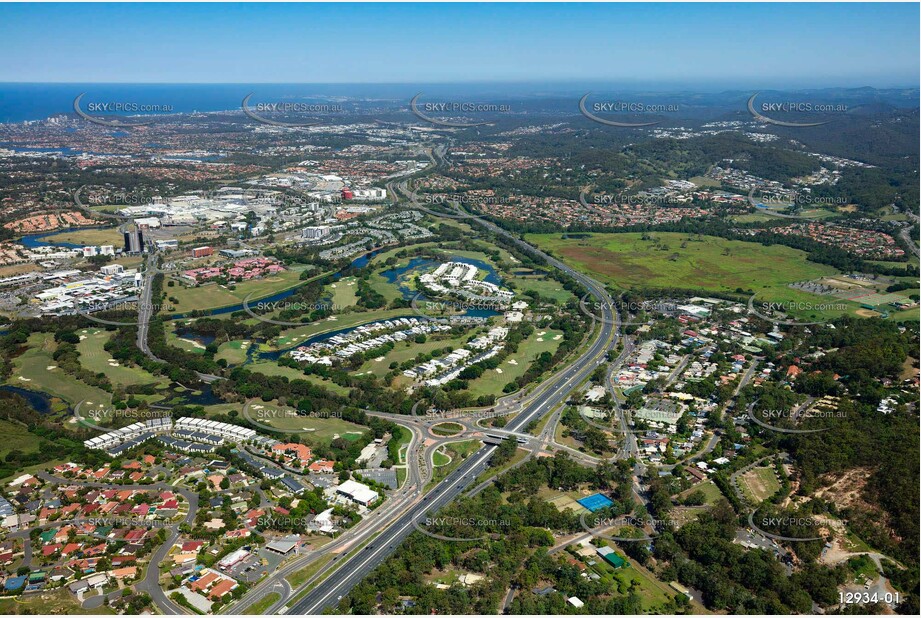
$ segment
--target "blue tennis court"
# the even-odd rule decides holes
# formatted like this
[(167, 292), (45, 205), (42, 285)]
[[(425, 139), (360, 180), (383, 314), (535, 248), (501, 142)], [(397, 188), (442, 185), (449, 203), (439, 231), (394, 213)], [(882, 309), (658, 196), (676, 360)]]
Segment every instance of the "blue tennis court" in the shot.
[(602, 494), (598, 493), (588, 497), (576, 501), (580, 504), (580, 505), (592, 512), (611, 506), (614, 504), (612, 500)]

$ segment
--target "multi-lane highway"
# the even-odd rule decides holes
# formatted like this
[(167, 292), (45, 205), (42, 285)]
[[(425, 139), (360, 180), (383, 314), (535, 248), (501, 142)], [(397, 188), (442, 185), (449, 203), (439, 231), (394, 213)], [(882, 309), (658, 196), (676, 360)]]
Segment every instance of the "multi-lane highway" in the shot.
[[(465, 490), (487, 468), (489, 460), (497, 447), (485, 444), (422, 498), (416, 502), (386, 528), (370, 543), (346, 559), (336, 570), (336, 576), (326, 578), (286, 612), (292, 614), (317, 614), (334, 605), (375, 568), (390, 556), (404, 539), (414, 531), (414, 523), (446, 506)], [(478, 217), (470, 217), (467, 221), (473, 221), (492, 232), (509, 239), (523, 250), (538, 256), (551, 266), (557, 268), (583, 285), (597, 302), (600, 314), (596, 324), (595, 338), (587, 350), (570, 365), (550, 378), (551, 386), (540, 390), (523, 408), (506, 427), (506, 431), (521, 432), (532, 422), (551, 412), (568, 398), (570, 393), (584, 381), (603, 360), (606, 353), (616, 343), (619, 319), (610, 297), (600, 283), (564, 264), (495, 225)], [(398, 189), (406, 195), (410, 195), (403, 182)]]
[[(153, 281), (159, 270), (157, 266), (158, 258), (156, 252), (151, 250), (146, 261), (146, 266), (138, 302), (137, 347), (149, 358), (157, 362), (164, 362), (155, 355), (151, 350), (148, 342), (150, 322), (156, 312), (153, 302)], [(204, 382), (213, 382), (222, 378), (220, 376), (196, 372), (197, 377)]]

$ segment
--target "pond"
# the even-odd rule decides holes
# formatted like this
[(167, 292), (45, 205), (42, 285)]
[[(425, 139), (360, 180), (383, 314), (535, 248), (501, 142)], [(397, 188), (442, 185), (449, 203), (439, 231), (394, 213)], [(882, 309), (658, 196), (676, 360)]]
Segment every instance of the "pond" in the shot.
[(108, 229), (112, 226), (87, 226), (89, 227), (69, 228), (46, 233), (23, 236), (19, 242), (27, 248), (34, 248), (46, 246), (62, 247), (66, 248), (77, 249), (82, 248), (84, 245), (67, 242), (46, 242), (44, 239), (62, 234), (69, 233), (80, 230), (103, 229)]
[(46, 414), (52, 411), (52, 403), (53, 397), (46, 393), (22, 388), (10, 385), (0, 385), (0, 391), (4, 391), (16, 394), (24, 398), (32, 408), (42, 414)]

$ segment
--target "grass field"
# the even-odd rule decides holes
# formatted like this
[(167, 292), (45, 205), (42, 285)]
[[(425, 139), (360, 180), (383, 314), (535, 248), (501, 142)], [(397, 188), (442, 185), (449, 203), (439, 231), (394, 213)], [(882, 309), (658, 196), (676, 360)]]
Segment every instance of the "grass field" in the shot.
[(370, 285), (373, 290), (382, 296), (388, 304), (397, 299), (402, 297), (402, 293), (398, 288), (398, 284), (390, 282), (378, 273), (374, 272), (369, 279)]
[(0, 433), (3, 437), (3, 443), (0, 447), (0, 458), (4, 458), (7, 454), (13, 450), (17, 450), (27, 454), (39, 450), (40, 438), (34, 434), (30, 433), (24, 425), (16, 422), (4, 420), (0, 420)]
[(603, 280), (619, 288), (642, 287), (688, 287), (731, 292), (738, 288), (760, 291), (785, 286), (789, 283), (836, 273), (831, 267), (806, 262), (805, 252), (778, 245), (767, 247), (758, 244), (705, 236), (701, 241), (691, 240), (682, 248), (689, 235), (678, 233), (652, 233), (654, 241), (644, 241), (638, 233), (623, 234), (593, 234), (590, 238), (562, 239), (556, 234), (528, 235), (528, 240), (563, 257), (583, 271), (595, 274)]
[(432, 460), (434, 465), (439, 467), (451, 463), (452, 459), (447, 455), (440, 450), (436, 450), (433, 454)]
[(7, 383), (20, 387), (45, 392), (61, 399), (72, 405), (85, 400), (97, 403), (109, 403), (112, 397), (109, 393), (88, 385), (65, 373), (58, 367), (52, 356), (56, 348), (53, 333), (33, 333), (27, 341), (28, 349), (14, 361), (14, 370)]
[(245, 610), (244, 615), (262, 615), (275, 603), (281, 598), (280, 594), (275, 592), (271, 592)]
[[(290, 416), (281, 418), (275, 418), (268, 420), (258, 419), (261, 423), (275, 427), (282, 431), (301, 430), (307, 430), (304, 435), (323, 442), (329, 442), (338, 437), (355, 440), (361, 435), (369, 431), (367, 427), (361, 426), (339, 418), (322, 418), (303, 416)], [(281, 409), (290, 408), (272, 403), (254, 403), (249, 408), (250, 417), (258, 418), (259, 409)]]
[(455, 442), (449, 443), (442, 448), (447, 456), (451, 459), (450, 463), (440, 464), (437, 455), (433, 459), (437, 467), (433, 473), (432, 478), (426, 488), (429, 489), (447, 476), (455, 469), (460, 466), (464, 459), (477, 450), (483, 445), (479, 440), (467, 440), (465, 441)]
[(246, 359), (248, 350), (251, 342), (247, 341), (236, 340), (225, 342), (219, 346), (218, 351), (215, 355), (215, 360), (225, 359), (229, 365), (238, 365), (243, 363)]
[(704, 495), (706, 500), (705, 505), (713, 505), (723, 497), (722, 493), (713, 481), (706, 481), (693, 486), (676, 496), (681, 501), (689, 495), (697, 491), (701, 491)]
[(344, 387), (315, 375), (308, 375), (296, 369), (280, 365), (275, 362), (269, 361), (261, 361), (245, 366), (249, 370), (271, 376), (279, 375), (288, 377), (289, 381), (297, 379), (305, 380), (323, 387), (334, 393), (347, 396), (351, 392), (350, 388)]
[(35, 594), (23, 597), (0, 598), (0, 614), (9, 615), (81, 615), (104, 614), (110, 615), (116, 612), (104, 605), (96, 609), (83, 609), (75, 597), (68, 592), (66, 588)]
[(515, 290), (519, 295), (531, 290), (538, 292), (542, 297), (553, 299), (560, 303), (564, 303), (570, 299), (573, 295), (569, 291), (565, 290), (559, 282), (553, 279), (542, 277), (525, 277), (517, 276), (510, 279), (516, 287)]
[(252, 295), (251, 302), (300, 285), (300, 274), (305, 267), (295, 266), (284, 272), (271, 277), (235, 284), (234, 290), (215, 284), (203, 285), (199, 287), (188, 287), (178, 282), (175, 286), (164, 288), (169, 297), (173, 297), (179, 302), (171, 304), (173, 310), (166, 313), (184, 314), (194, 310), (208, 310), (240, 304), (245, 297)]
[(730, 218), (734, 221), (741, 223), (762, 222), (774, 220), (776, 217), (760, 213), (746, 213), (748, 214), (732, 215)]
[(781, 487), (773, 468), (767, 467), (756, 467), (742, 475), (739, 479), (739, 485), (746, 497), (754, 504), (759, 504), (776, 493)]
[(809, 302), (812, 306), (827, 304), (827, 298), (789, 288), (787, 284), (838, 274), (833, 267), (806, 261), (807, 253), (781, 245), (765, 246), (761, 244), (704, 236), (700, 240), (683, 233), (651, 233), (652, 240), (643, 240), (640, 233), (622, 234), (593, 234), (589, 237), (564, 239), (558, 234), (527, 235), (528, 240), (564, 259), (576, 268), (620, 289), (672, 287), (734, 293), (738, 289), (757, 293), (757, 301), (792, 302)]
[(124, 245), (124, 236), (117, 230), (117, 227), (102, 229), (76, 229), (50, 237), (45, 240), (52, 244), (66, 242), (81, 245), (113, 245), (117, 247)]
[(356, 292), (357, 286), (355, 277), (348, 277), (327, 286), (327, 291), (331, 293), (333, 307), (335, 312), (341, 311), (343, 308), (356, 306), (357, 298)]
[(697, 176), (689, 178), (689, 181), (701, 187), (714, 187), (719, 188), (721, 185), (720, 181), (706, 176)]
[(459, 423), (447, 422), (445, 423), (440, 423), (432, 427), (432, 432), (440, 436), (452, 436), (462, 432), (464, 428)]
[(520, 344), (516, 353), (509, 355), (498, 368), (487, 370), (478, 378), (470, 381), (468, 391), (475, 396), (492, 394), (501, 395), (505, 385), (522, 375), (526, 372), (534, 358), (545, 351), (554, 352), (558, 346), (562, 336), (562, 332), (551, 330), (546, 331), (537, 330), (526, 340)]
[(335, 556), (331, 553), (328, 553), (302, 569), (295, 571), (285, 579), (291, 584), (292, 588), (298, 588), (326, 566)]
[[(374, 256), (369, 262), (369, 266), (375, 267), (379, 266), (388, 259), (394, 256), (398, 253), (409, 248), (415, 249), (425, 247), (436, 247), (438, 243), (432, 242), (425, 242), (421, 243), (390, 249)], [(404, 265), (409, 258), (403, 258), (402, 262)]]
[(36, 264), (29, 262), (31, 263), (9, 265), (0, 267), (0, 278), (10, 277), (37, 271), (42, 270)]
[(159, 384), (164, 388), (168, 386), (168, 382), (164, 379), (153, 375), (139, 367), (128, 367), (122, 365), (117, 361), (104, 349), (104, 345), (110, 340), (114, 333), (99, 329), (84, 329), (77, 333), (81, 340), (77, 346), (80, 356), (80, 362), (83, 367), (95, 373), (103, 373), (116, 385)]

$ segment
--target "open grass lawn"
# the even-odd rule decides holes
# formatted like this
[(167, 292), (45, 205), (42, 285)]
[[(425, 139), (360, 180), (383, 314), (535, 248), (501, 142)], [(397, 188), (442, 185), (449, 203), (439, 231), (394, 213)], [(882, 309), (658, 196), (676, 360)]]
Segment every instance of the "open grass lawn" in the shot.
[(910, 264), (916, 266), (919, 264), (919, 260), (916, 256), (911, 256), (908, 260), (903, 262), (887, 261), (874, 260), (868, 261), (873, 264), (877, 264), (889, 268), (893, 268), (904, 269)]
[(327, 319), (284, 330), (276, 340), (272, 349), (286, 348), (301, 342), (314, 335), (346, 328), (352, 328), (367, 323), (397, 317), (414, 315), (413, 309), (385, 309), (383, 310), (351, 313), (332, 317), (335, 319)]
[(30, 433), (24, 425), (16, 422), (4, 420), (0, 420), (0, 434), (3, 438), (0, 444), (0, 458), (4, 458), (11, 450), (17, 450), (27, 454), (39, 450), (40, 438), (34, 434)]
[(439, 253), (444, 254), (445, 259), (452, 257), (457, 258), (463, 258), (481, 261), (489, 265), (498, 270), (498, 266), (491, 257), (480, 251), (456, 250), (448, 250), (438, 249)]
[(444, 461), (437, 451), (433, 458), (436, 468), (433, 473), (432, 478), (427, 487), (427, 489), (435, 485), (450, 474), (453, 470), (460, 466), (463, 461), (482, 446), (482, 442), (478, 440), (467, 440), (465, 441), (455, 442), (449, 443), (440, 449), (450, 458), (450, 463), (439, 463)]
[(295, 589), (302, 585), (321, 570), (335, 557), (333, 553), (329, 553), (320, 557), (309, 565), (296, 571), (285, 578), (290, 584)]
[(245, 297), (252, 295), (249, 301), (254, 303), (260, 299), (301, 285), (300, 274), (305, 267), (295, 266), (282, 273), (260, 279), (234, 284), (234, 290), (215, 284), (209, 284), (196, 287), (188, 287), (177, 281), (176, 285), (164, 288), (168, 296), (176, 298), (178, 303), (170, 304), (172, 311), (166, 310), (167, 314), (183, 314), (196, 310), (208, 310), (240, 304)]
[[(614, 234), (593, 234), (589, 237), (564, 239), (558, 234), (530, 234), (527, 239), (563, 259), (578, 269), (620, 289), (670, 287), (728, 292), (740, 289), (758, 294), (756, 301), (790, 302), (796, 300), (813, 304), (829, 304), (829, 299), (790, 288), (787, 284), (838, 274), (837, 270), (830, 266), (808, 262), (806, 252), (779, 245), (765, 247), (757, 243), (733, 241), (711, 236), (696, 237), (681, 233), (654, 233), (651, 240), (643, 240), (640, 233)], [(830, 311), (826, 317), (842, 313)]]
[(94, 609), (83, 609), (75, 596), (69, 593), (66, 588), (33, 594), (23, 597), (0, 598), (0, 614), (11, 615), (24, 615), (28, 614), (39, 615), (71, 615), (114, 614), (113, 610), (105, 606)]
[(622, 234), (592, 234), (590, 238), (563, 239), (557, 234), (528, 235), (528, 240), (554, 252), (585, 272), (593, 273), (603, 280), (621, 288), (653, 286), (658, 287), (690, 287), (731, 292), (738, 288), (756, 290), (785, 286), (789, 283), (837, 273), (834, 268), (806, 262), (805, 252), (778, 245), (766, 247), (759, 244), (705, 236), (701, 241), (691, 240), (682, 248), (689, 235), (680, 233), (651, 233), (653, 241), (644, 241), (638, 233)]
[(65, 401), (71, 406), (84, 400), (107, 404), (111, 402), (111, 394), (88, 385), (65, 373), (58, 367), (52, 356), (56, 348), (53, 333), (32, 333), (27, 342), (28, 349), (14, 360), (14, 370), (7, 382), (12, 385), (48, 393)]
[(440, 436), (452, 436), (462, 432), (464, 427), (459, 424), (451, 422), (447, 422), (443, 423), (440, 423), (432, 427), (432, 432)]
[(81, 245), (113, 245), (117, 247), (123, 246), (124, 242), (124, 237), (118, 230), (116, 226), (112, 228), (98, 229), (83, 229), (75, 228), (70, 231), (55, 235), (46, 239), (49, 243), (61, 243), (66, 242)]
[(286, 366), (282, 366), (273, 361), (261, 361), (245, 366), (249, 370), (271, 376), (279, 375), (288, 377), (289, 381), (297, 379), (305, 380), (323, 387), (334, 393), (346, 396), (351, 392), (350, 388), (344, 387), (315, 375), (304, 374), (303, 372)]
[(502, 396), (504, 386), (525, 373), (534, 359), (544, 351), (555, 352), (562, 338), (562, 332), (553, 330), (542, 330), (538, 329), (519, 345), (517, 352), (508, 356), (497, 369), (486, 370), (479, 378), (470, 381), (468, 391), (475, 396), (493, 394)]
[[(653, 610), (662, 607), (678, 594), (666, 584), (656, 579), (651, 572), (639, 565), (635, 565), (633, 560), (628, 559), (630, 565), (617, 570), (614, 576), (620, 590), (624, 593), (634, 584), (640, 597), (643, 610), (650, 613), (657, 613)], [(701, 606), (697, 606), (696, 610), (703, 610)], [(693, 613), (701, 613), (697, 611)]]
[(280, 594), (275, 592), (271, 592), (245, 610), (244, 615), (262, 615), (275, 603), (281, 598)]
[(436, 450), (433, 454), (432, 460), (435, 466), (443, 466), (452, 462), (451, 458), (440, 450)]
[(712, 505), (719, 501), (723, 496), (721, 492), (713, 481), (706, 481), (697, 484), (677, 495), (679, 503), (683, 501), (687, 496), (697, 491), (701, 491), (706, 497), (705, 505)]
[[(269, 420), (259, 419), (261, 423), (275, 427), (282, 431), (301, 430), (307, 430), (304, 436), (328, 443), (338, 437), (350, 440), (356, 439), (370, 430), (366, 427), (338, 418), (322, 418), (292, 415), (288, 417), (276, 418)], [(263, 408), (281, 409), (290, 408), (290, 406), (279, 406), (274, 403), (259, 403), (255, 402), (249, 408), (251, 417), (257, 418), (258, 406), (263, 406)]]
[(0, 278), (5, 278), (42, 270), (36, 264), (29, 262), (31, 263), (9, 265), (0, 267)]
[(776, 493), (780, 488), (780, 484), (778, 480), (774, 469), (769, 467), (757, 467), (743, 474), (739, 479), (739, 484), (747, 498), (754, 504), (759, 504)]
[(167, 380), (149, 373), (140, 367), (130, 367), (124, 366), (116, 360), (104, 349), (104, 345), (110, 340), (114, 333), (101, 329), (83, 329), (77, 333), (81, 340), (77, 346), (80, 356), (80, 362), (83, 367), (95, 373), (104, 373), (116, 385), (130, 386), (130, 385), (158, 383), (164, 388), (168, 386)]
[(216, 360), (225, 359), (229, 365), (238, 365), (243, 363), (246, 359), (248, 351), (251, 341), (235, 340), (233, 341), (225, 342), (220, 345), (214, 359)]
[(720, 181), (706, 176), (697, 176), (689, 178), (689, 181), (701, 187), (714, 187), (719, 188), (721, 185)]
[(377, 272), (370, 276), (369, 281), (372, 289), (383, 297), (388, 304), (397, 299), (402, 298), (402, 294), (397, 283), (391, 283)]
[(553, 279), (541, 276), (531, 277), (532, 276), (525, 277), (517, 276), (509, 280), (514, 283), (516, 292), (521, 295), (530, 290), (538, 292), (541, 297), (554, 299), (561, 304), (565, 303), (574, 295), (563, 288), (561, 283)]
[(334, 312), (340, 312), (342, 308), (355, 306), (357, 299), (356, 291), (357, 285), (355, 277), (347, 277), (328, 285), (326, 291), (331, 294), (332, 302)]
[(774, 217), (761, 213), (746, 213), (748, 214), (734, 215), (730, 217), (733, 221), (740, 223), (763, 222), (777, 219)]

